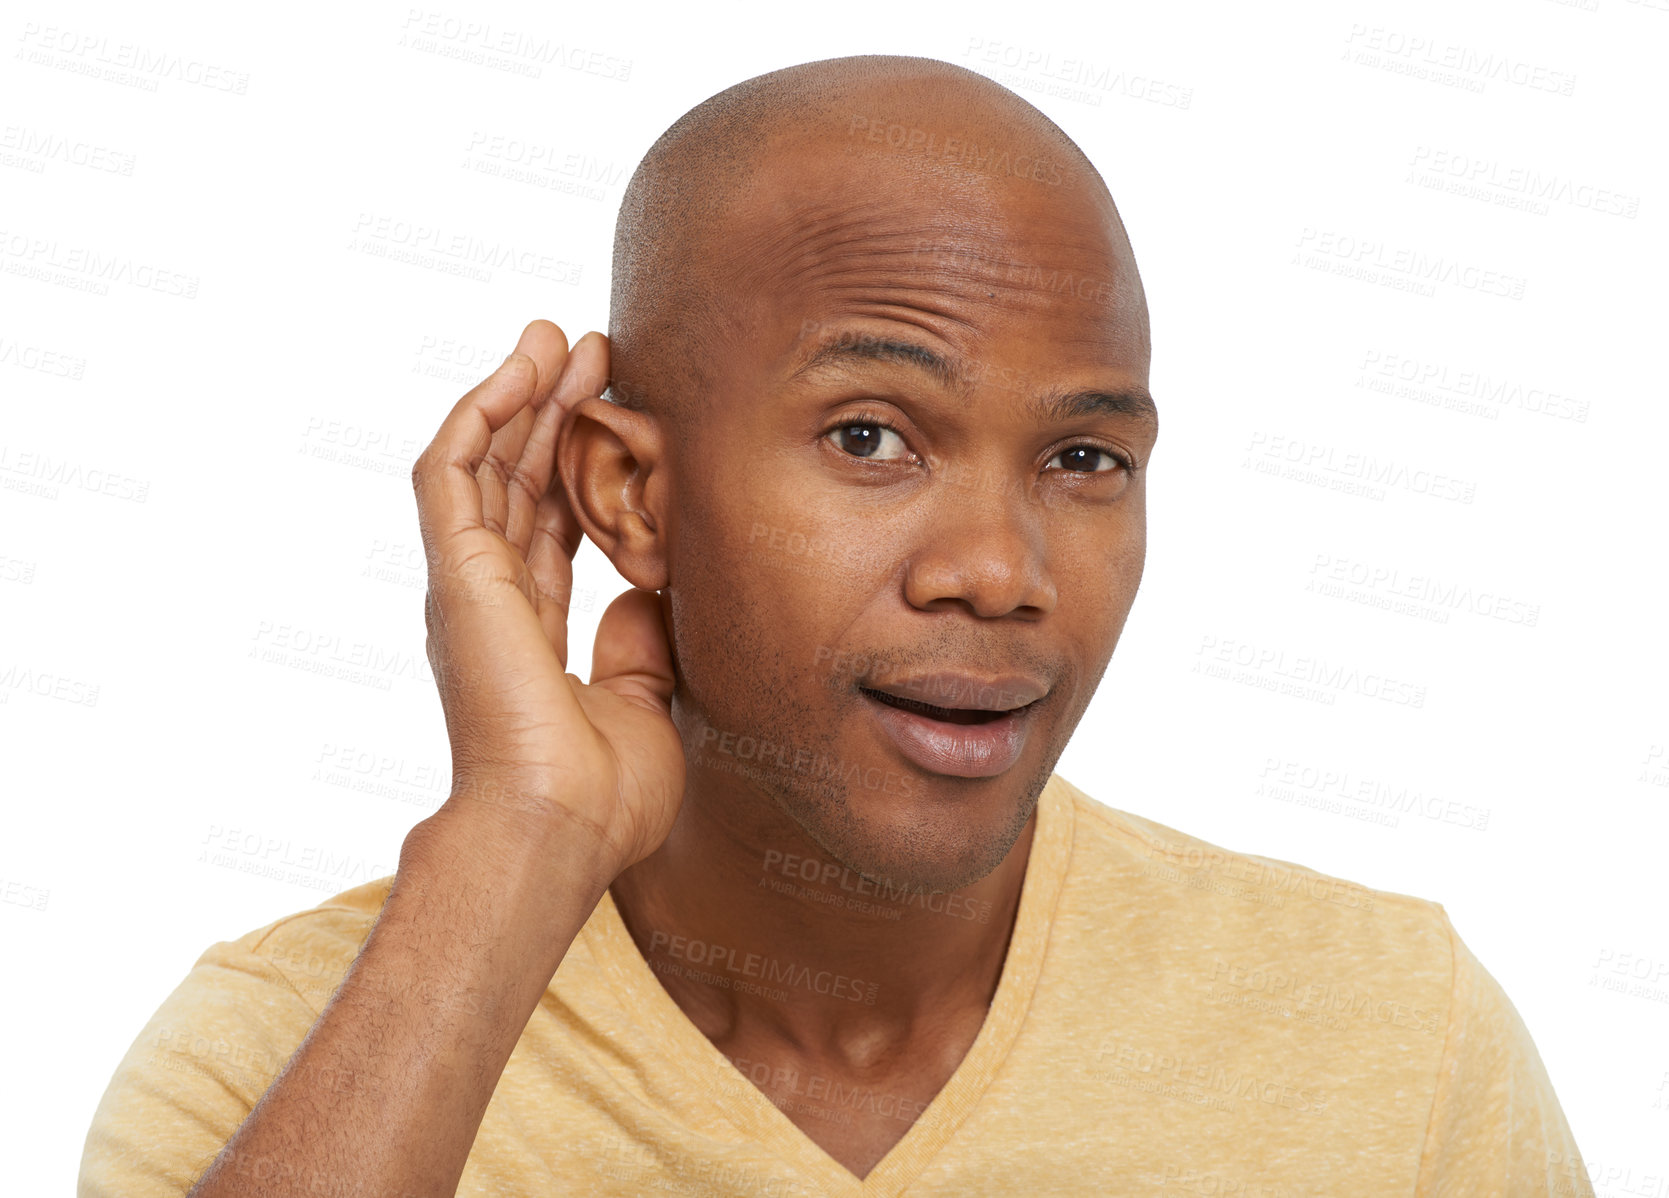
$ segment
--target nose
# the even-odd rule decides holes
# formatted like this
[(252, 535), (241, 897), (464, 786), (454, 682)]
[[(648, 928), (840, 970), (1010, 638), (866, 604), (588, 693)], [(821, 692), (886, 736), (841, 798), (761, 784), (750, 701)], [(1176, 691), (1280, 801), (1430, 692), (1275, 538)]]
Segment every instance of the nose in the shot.
[(961, 604), (980, 617), (993, 618), (1018, 613), (1035, 619), (1052, 611), (1058, 596), (1048, 567), (1046, 530), (1042, 504), (1033, 499), (1019, 482), (997, 473), (968, 482), (945, 483), (946, 493), (935, 498), (941, 516), (924, 527), (922, 540), (906, 565), (905, 598), (919, 610), (934, 611)]

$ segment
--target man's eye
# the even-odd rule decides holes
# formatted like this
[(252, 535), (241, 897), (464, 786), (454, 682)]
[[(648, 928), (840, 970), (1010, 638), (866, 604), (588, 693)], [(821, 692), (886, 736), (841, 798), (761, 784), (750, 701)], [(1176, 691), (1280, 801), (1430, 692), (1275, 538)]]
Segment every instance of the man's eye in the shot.
[(828, 434), (842, 450), (854, 456), (874, 460), (898, 460), (908, 456), (908, 449), (900, 435), (893, 429), (874, 423), (855, 423), (838, 427)]
[(1118, 469), (1130, 470), (1130, 463), (1122, 457), (1108, 450), (1092, 445), (1072, 446), (1051, 458), (1051, 463), (1061, 461), (1065, 469), (1075, 472), (1100, 473)]

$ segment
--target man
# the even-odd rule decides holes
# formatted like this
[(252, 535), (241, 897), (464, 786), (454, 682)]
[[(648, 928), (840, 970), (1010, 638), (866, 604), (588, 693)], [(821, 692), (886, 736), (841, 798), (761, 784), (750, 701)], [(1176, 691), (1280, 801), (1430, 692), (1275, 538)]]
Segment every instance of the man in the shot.
[[(1114, 649), (1143, 571), (1146, 473), (1157, 435), (1143, 287), (1111, 195), (1079, 148), (1026, 102), (974, 73), (931, 60), (871, 57), (814, 63), (749, 80), (696, 107), (657, 141), (630, 184), (617, 229), (609, 338), (530, 323), (512, 356), (450, 413), (413, 473), (430, 572), (429, 643), (454, 757), (451, 797), (406, 837), (397, 874), (211, 950), (157, 1013), (117, 1072), (90, 1131), (80, 1189), (90, 1195), (725, 1194), (1534, 1194), (1587, 1192), (1581, 1161), (1527, 1030), (1436, 905), (1223, 850), (1091, 800), (1052, 772)], [(634, 585), (602, 617), (589, 684), (567, 672), (566, 599), (582, 534)]]

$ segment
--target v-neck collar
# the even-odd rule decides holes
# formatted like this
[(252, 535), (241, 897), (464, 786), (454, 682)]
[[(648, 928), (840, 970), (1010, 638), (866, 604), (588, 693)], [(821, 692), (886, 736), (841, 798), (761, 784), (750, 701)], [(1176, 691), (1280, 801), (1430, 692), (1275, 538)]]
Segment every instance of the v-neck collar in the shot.
[(1052, 775), (1039, 797), (1035, 829), (1014, 926), (995, 995), (974, 1042), (950, 1078), (913, 1125), (864, 1178), (858, 1178), (807, 1135), (715, 1047), (668, 994), (631, 938), (609, 891), (582, 932), (623, 1004), (662, 1047), (666, 1064), (679, 1071), (683, 1084), (709, 1098), (716, 1112), (760, 1146), (801, 1171), (828, 1194), (853, 1198), (893, 1198), (914, 1181), (949, 1141), (986, 1092), (1017, 1037), (1032, 1003), (1072, 846), (1074, 805), (1059, 776)]

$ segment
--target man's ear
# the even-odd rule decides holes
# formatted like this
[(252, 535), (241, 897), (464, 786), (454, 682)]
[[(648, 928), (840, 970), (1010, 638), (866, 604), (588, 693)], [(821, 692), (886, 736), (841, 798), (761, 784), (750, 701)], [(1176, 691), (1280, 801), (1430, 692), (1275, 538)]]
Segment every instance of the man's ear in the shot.
[(657, 417), (594, 396), (581, 399), (564, 417), (557, 453), (557, 470), (569, 503), (585, 535), (594, 541), (627, 581), (639, 589), (658, 590), (668, 585), (667, 508), (671, 484), (663, 454), (663, 433)]

